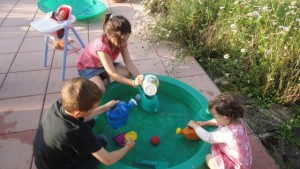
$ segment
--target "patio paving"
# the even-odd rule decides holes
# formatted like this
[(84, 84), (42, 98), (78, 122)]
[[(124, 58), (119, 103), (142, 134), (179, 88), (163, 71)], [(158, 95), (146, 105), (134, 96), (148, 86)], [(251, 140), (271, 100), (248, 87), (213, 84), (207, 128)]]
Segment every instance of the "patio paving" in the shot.
[[(0, 169), (34, 169), (32, 145), (36, 130), (41, 119), (42, 113), (48, 109), (51, 103), (59, 97), (59, 92), (64, 82), (61, 79), (61, 69), (62, 55), (59, 51), (52, 57), (52, 50), (49, 51), (47, 67), (43, 67), (43, 51), (44, 40), (43, 35), (29, 25), (33, 20), (42, 18), (45, 15), (37, 8), (36, 4), (37, 0), (1, 0), (0, 17), (0, 109)], [(130, 41), (129, 48), (131, 56), (141, 73), (152, 73), (160, 75), (166, 75), (180, 80), (192, 86), (201, 93), (209, 100), (220, 93), (219, 90), (199, 64), (193, 59), (188, 59), (185, 63), (179, 63), (175, 70), (170, 63), (173, 57), (171, 45), (165, 44), (150, 45), (146, 49), (143, 44), (133, 41), (134, 36)], [(278, 167), (255, 135), (249, 130), (249, 137), (251, 142), (253, 153), (253, 160), (252, 169), (277, 169)], [(102, 33), (101, 17), (97, 16), (85, 21), (76, 21), (74, 25), (82, 40), (86, 43), (94, 39)], [(133, 17), (137, 11), (135, 9), (140, 6), (140, 0), (133, 0), (123, 3), (113, 3), (108, 0), (104, 0), (108, 12), (112, 12), (117, 15), (123, 15), (133, 22)], [(78, 54), (68, 56), (67, 60), (66, 79), (70, 79), (77, 76), (76, 61)], [(70, 36), (76, 40), (71, 32)]]

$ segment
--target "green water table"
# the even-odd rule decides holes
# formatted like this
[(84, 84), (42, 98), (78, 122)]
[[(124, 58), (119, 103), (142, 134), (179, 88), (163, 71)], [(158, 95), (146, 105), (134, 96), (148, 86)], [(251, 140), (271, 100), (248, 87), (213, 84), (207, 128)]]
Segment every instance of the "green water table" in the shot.
[[(186, 140), (184, 136), (176, 134), (176, 127), (185, 127), (190, 119), (205, 121), (214, 118), (207, 110), (208, 103), (207, 99), (194, 88), (176, 79), (165, 76), (156, 75), (159, 79), (160, 83), (158, 90), (156, 94), (159, 101), (159, 110), (153, 113), (145, 111), (141, 106), (140, 101), (137, 101), (137, 107), (132, 110), (129, 114), (127, 125), (117, 129), (112, 129), (107, 122), (105, 114), (98, 116), (96, 120), (97, 122), (94, 128), (95, 133), (104, 133), (109, 139), (121, 133), (125, 133), (131, 131), (135, 131), (138, 136), (135, 147), (118, 162), (110, 166), (106, 166), (102, 164), (99, 165), (98, 169), (149, 169), (153, 168), (188, 169), (206, 169), (205, 158), (210, 151), (211, 145), (200, 140), (196, 141)], [(104, 104), (113, 99), (128, 101), (140, 92), (135, 88), (115, 82), (107, 85), (107, 87), (100, 104)], [(107, 150), (113, 151), (121, 148), (110, 139)], [(150, 141), (153, 136), (159, 137), (160, 141), (159, 145), (152, 145)], [(213, 131), (216, 127), (207, 127), (206, 130)]]

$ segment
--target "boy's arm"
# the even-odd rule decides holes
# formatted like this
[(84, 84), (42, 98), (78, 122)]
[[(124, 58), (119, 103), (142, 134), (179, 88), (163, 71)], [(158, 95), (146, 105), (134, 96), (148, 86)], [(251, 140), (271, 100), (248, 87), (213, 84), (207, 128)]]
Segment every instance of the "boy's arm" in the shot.
[(103, 105), (98, 107), (94, 110), (92, 114), (84, 118), (84, 122), (90, 121), (91, 120), (97, 116), (101, 114), (106, 112), (107, 111), (113, 106), (120, 101), (112, 100), (107, 103)]
[(110, 152), (106, 151), (106, 149), (102, 147), (100, 150), (94, 153), (91, 154), (102, 163), (108, 166), (113, 164), (118, 161), (123, 157), (135, 146), (135, 142), (131, 141), (130, 141), (126, 143), (124, 147), (118, 150)]

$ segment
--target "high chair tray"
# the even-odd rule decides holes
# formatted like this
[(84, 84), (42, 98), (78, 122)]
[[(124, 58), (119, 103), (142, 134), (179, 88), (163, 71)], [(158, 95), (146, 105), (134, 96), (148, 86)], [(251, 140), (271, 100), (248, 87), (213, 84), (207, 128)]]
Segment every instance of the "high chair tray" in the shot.
[(44, 19), (36, 20), (31, 22), (31, 26), (37, 30), (42, 33), (49, 33), (54, 32), (63, 28), (64, 28), (66, 22), (72, 23), (76, 21), (76, 20), (75, 16), (71, 15), (71, 18), (68, 20), (62, 22), (58, 22), (48, 17), (42, 18)]

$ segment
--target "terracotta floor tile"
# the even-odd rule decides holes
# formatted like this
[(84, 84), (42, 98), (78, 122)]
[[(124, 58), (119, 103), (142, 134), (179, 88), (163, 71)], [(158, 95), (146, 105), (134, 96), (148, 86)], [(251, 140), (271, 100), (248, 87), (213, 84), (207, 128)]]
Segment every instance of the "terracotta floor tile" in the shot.
[(148, 59), (159, 58), (155, 50), (152, 45), (138, 44), (128, 44), (128, 49), (130, 53), (132, 60), (139, 60)]
[(47, 94), (46, 97), (43, 109), (43, 114), (45, 113), (56, 100), (60, 98), (60, 93), (54, 93), (52, 94)]
[[(81, 53), (83, 49), (82, 49), (76, 53), (72, 54), (73, 55), (68, 55), (66, 58), (66, 67), (76, 67), (78, 58)], [(63, 54), (63, 53), (57, 50), (56, 50), (52, 65), (52, 68), (56, 69), (58, 68), (62, 68)]]
[[(17, 55), (16, 59), (14, 61), (10, 70), (10, 72), (27, 71), (37, 70), (50, 69), (50, 66), (44, 67), (43, 63), (44, 57), (44, 52), (29, 52), (21, 53), (20, 51)], [(52, 55), (48, 55), (47, 60), (48, 65), (50, 65), (52, 60)], [(51, 53), (50, 51), (49, 53)]]
[(103, 33), (103, 31), (101, 30), (97, 31), (93, 31), (91, 32), (90, 30), (89, 34), (89, 38), (88, 41), (85, 42), (87, 42), (86, 45), (90, 42), (100, 37)]
[[(89, 40), (88, 34), (84, 29), (84, 31), (76, 29), (78, 28), (76, 27), (75, 26), (76, 31), (82, 40), (85, 45), (89, 44), (88, 43), (88, 38)], [(69, 36), (69, 38), (72, 38), (70, 39), (74, 40), (80, 44), (79, 41), (73, 33), (74, 32), (70, 31), (71, 32)]]
[(39, 32), (35, 29), (32, 27), (30, 27), (28, 32), (27, 33), (26, 37), (40, 37), (41, 39), (45, 39), (43, 37), (45, 36), (43, 34)]
[(212, 99), (219, 94), (220, 94), (220, 90), (216, 87), (216, 85), (212, 83), (208, 76), (204, 75), (196, 75), (198, 76), (194, 76), (178, 78), (178, 80), (180, 80), (192, 86), (193, 87), (203, 95), (204, 95), (207, 100), (211, 100)]
[(39, 71), (22, 72), (14, 73), (8, 73), (8, 74), (1, 89), (0, 90), (0, 99), (7, 98), (36, 95), (43, 94), (45, 93), (48, 78), (49, 74), (49, 70), (41, 70)]
[(22, 17), (22, 18), (26, 16), (34, 16), (37, 10), (36, 7), (35, 7), (31, 5), (29, 6), (21, 2), (20, 2), (15, 6), (14, 7), (11, 11), (10, 10), (9, 16), (17, 16), (15, 15)]
[(20, 38), (24, 37), (29, 27), (30, 26), (23, 26), (17, 27), (13, 26), (11, 27), (0, 27), (0, 35), (1, 39), (4, 38)]
[[(131, 12), (132, 10), (130, 3), (116, 3), (112, 0), (107, 1), (109, 2), (109, 5), (111, 9), (113, 12), (113, 13), (118, 12), (120, 13), (120, 11), (122, 15), (127, 14), (127, 13), (128, 12)], [(126, 10), (127, 12), (123, 11)]]
[(23, 132), (17, 133), (4, 135), (0, 135), (0, 168), (3, 169), (30, 169), (32, 160), (33, 149), (32, 151), (33, 145), (32, 147), (33, 140), (35, 136), (35, 129), (30, 131)]
[(15, 132), (25, 131), (30, 130), (37, 129), (40, 120), (44, 98), (44, 95), (37, 95), (39, 96), (24, 97), (20, 98), (8, 99), (0, 100), (0, 134), (5, 134)]
[(173, 49), (171, 44), (165, 43), (158, 43), (160, 44), (155, 44), (154, 47), (157, 52), (159, 56), (159, 57), (164, 58), (174, 58), (175, 54), (175, 53), (174, 49)]
[[(31, 52), (38, 51), (43, 52), (44, 50), (44, 44), (45, 46), (44, 39), (45, 41), (44, 37), (27, 37), (22, 44), (19, 52)], [(52, 48), (49, 47), (49, 51), (48, 51), (50, 55), (50, 51), (52, 51)]]
[(182, 61), (178, 61), (177, 59), (163, 58), (162, 57), (162, 61), (166, 67), (171, 76), (176, 78), (192, 76), (201, 75), (206, 75), (205, 71), (202, 68), (194, 58), (187, 58), (186, 60)]
[(3, 11), (4, 12), (5, 11), (7, 13), (13, 8), (18, 0), (1, 0), (1, 6), (2, 4), (6, 6), (6, 8), (2, 8), (1, 11), (2, 12)]
[(7, 73), (10, 67), (15, 56), (15, 54), (1, 54), (0, 57), (1, 62), (0, 63), (0, 73)]
[(4, 80), (6, 74), (0, 74), (0, 87), (1, 85)]
[[(62, 81), (61, 78), (61, 69), (52, 69), (51, 71), (50, 80), (49, 78), (47, 93), (56, 93), (60, 92), (61, 89), (65, 81)], [(68, 80), (78, 76), (78, 72), (75, 66), (70, 68), (66, 68), (65, 80)]]
[(33, 157), (32, 164), (32, 165), (30, 169), (37, 169), (37, 167), (36, 167), (34, 162), (34, 158)]
[(7, 16), (7, 17), (2, 24), (2, 26), (25, 26), (30, 25), (31, 22), (33, 18), (33, 16), (23, 17), (20, 15), (11, 15)]
[(1, 38), (0, 45), (0, 54), (4, 54), (15, 53), (19, 50), (19, 47), (22, 41), (23, 41), (23, 37), (18, 37), (16, 38)]
[(136, 8), (141, 8), (142, 4), (141, 5), (141, 0), (130, 0), (130, 3), (134, 10), (138, 9)]
[(168, 75), (168, 73), (165, 68), (160, 59), (157, 58), (155, 59), (140, 60), (134, 61), (134, 63), (142, 74), (148, 73), (152, 74), (163, 75)]

